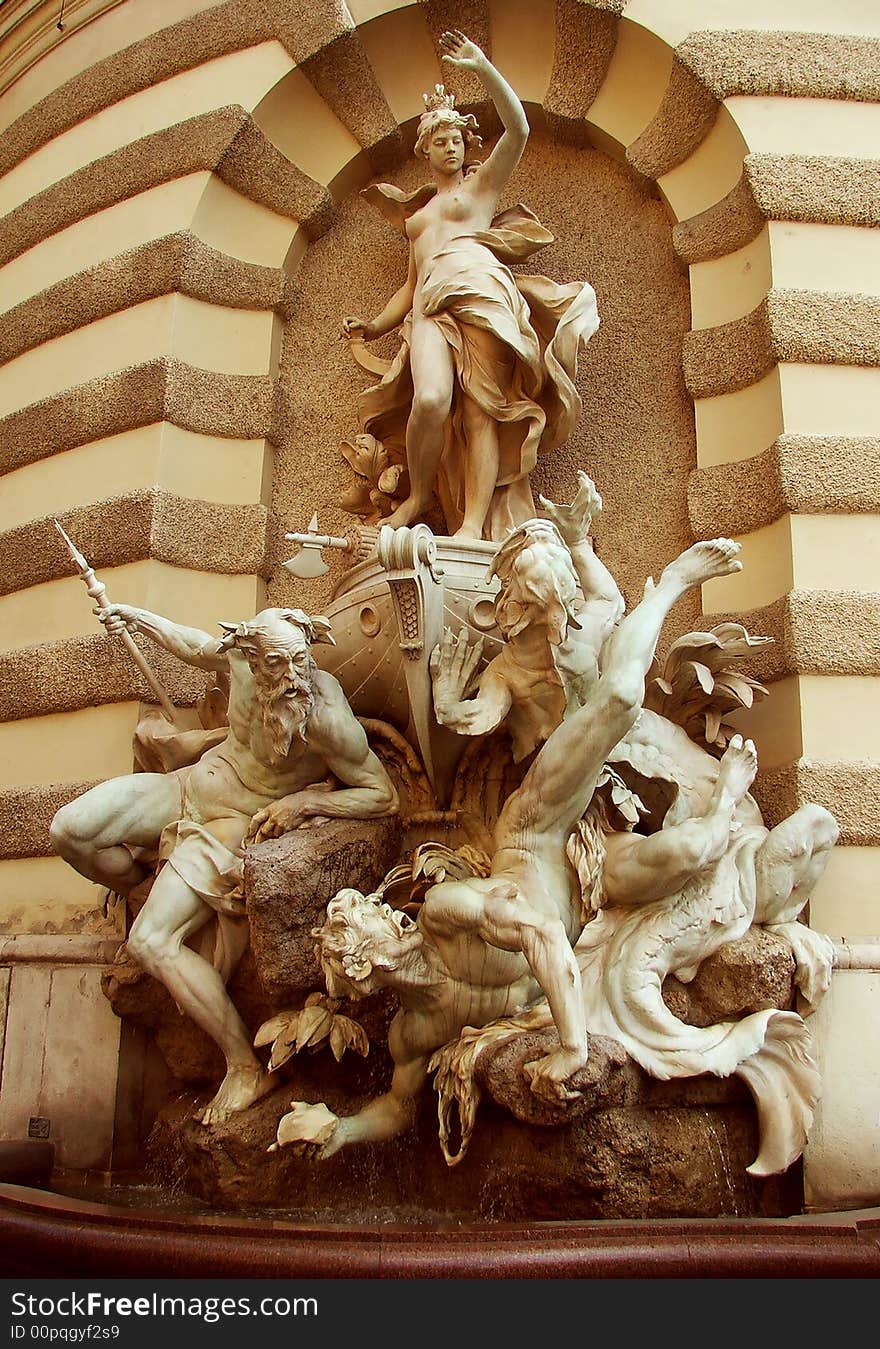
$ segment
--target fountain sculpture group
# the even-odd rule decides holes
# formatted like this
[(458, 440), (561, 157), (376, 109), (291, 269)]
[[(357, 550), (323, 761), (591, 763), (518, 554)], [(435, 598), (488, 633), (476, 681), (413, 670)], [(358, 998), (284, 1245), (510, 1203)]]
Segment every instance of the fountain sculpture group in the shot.
[[(443, 1153), (451, 1166), (467, 1154), (483, 1089), (539, 1131), (633, 1100), (614, 1082), (737, 1077), (757, 1104), (758, 1147), (748, 1172), (760, 1178), (787, 1171), (803, 1150), (820, 1086), (806, 1019), (830, 983), (832, 944), (797, 920), (838, 836), (833, 817), (809, 804), (769, 830), (750, 791), (758, 766), (754, 747), (729, 721), (765, 691), (738, 666), (762, 641), (732, 622), (678, 639), (661, 669), (655, 651), (667, 614), (684, 592), (742, 567), (732, 540), (699, 541), (668, 564), (630, 613), (591, 539), (602, 499), (584, 472), (570, 505), (532, 499), (528, 472), (572, 431), (581, 409), (574, 381), (579, 347), (599, 326), (593, 289), (510, 270), (553, 237), (525, 207), (497, 213), (498, 200), (524, 150), (528, 128), (519, 99), (475, 44), (454, 32), (441, 39), (448, 62), (478, 73), (504, 128), (486, 161), (470, 161), (477, 125), (440, 86), (427, 97), (416, 148), (433, 170), (433, 183), (408, 196), (384, 184), (367, 193), (410, 239), (409, 276), (375, 320), (344, 319), (354, 356), (382, 377), (362, 395), (359, 433), (344, 450), (359, 479), (348, 506), (362, 521), (343, 542), (354, 556), (325, 618), (274, 607), (211, 636), (125, 604), (96, 609), (109, 634), (137, 632), (216, 679), (213, 725), (157, 736), (154, 717), (138, 738), (142, 772), (100, 784), (63, 808), (52, 823), (53, 846), (80, 873), (133, 901), (127, 954), (167, 989), (176, 1005), (223, 1053), (226, 1073), (210, 1102), (191, 1107), (181, 1129), (216, 1131), (261, 1112), (272, 1128), (272, 1147), (314, 1172), (339, 1150), (403, 1135), (413, 1124), (433, 1072)], [(753, 964), (769, 953), (792, 971), (798, 994), (738, 1004), (720, 1019), (688, 1013), (688, 992), (705, 962), (747, 943)], [(390, 1083), (348, 1110), (297, 1098), (299, 1060), (324, 1054), (336, 1101), (345, 1100), (346, 1048), (382, 1055), (387, 1041)], [(284, 894), (267, 927), (259, 876), (282, 851), (313, 889)], [(262, 1013), (249, 1028), (226, 987), (250, 940)], [(393, 362), (370, 359), (363, 342), (400, 326), (401, 344)], [(286, 930), (301, 954), (299, 981), (276, 973)], [(363, 1030), (356, 1017), (361, 999), (386, 1009)], [(321, 541), (314, 531), (299, 536), (304, 559)], [(446, 534), (428, 528), (441, 510)]]

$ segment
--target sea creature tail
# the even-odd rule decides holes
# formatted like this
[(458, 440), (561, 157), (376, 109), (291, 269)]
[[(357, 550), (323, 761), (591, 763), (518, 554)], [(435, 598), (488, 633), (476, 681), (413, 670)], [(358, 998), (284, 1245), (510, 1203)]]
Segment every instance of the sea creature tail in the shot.
[(768, 1176), (785, 1171), (802, 1153), (820, 1093), (820, 1075), (811, 1051), (811, 1032), (797, 1013), (778, 1011), (768, 1021), (764, 1043), (757, 1052), (740, 1063), (735, 1071), (746, 1083), (755, 1100), (759, 1124), (760, 1147), (758, 1156), (746, 1170), (753, 1176)]

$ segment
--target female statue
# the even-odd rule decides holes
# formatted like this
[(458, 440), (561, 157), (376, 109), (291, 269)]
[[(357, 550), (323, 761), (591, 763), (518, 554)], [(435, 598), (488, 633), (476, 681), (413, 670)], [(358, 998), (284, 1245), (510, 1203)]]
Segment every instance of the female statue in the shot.
[(443, 60), (476, 72), (492, 98), (505, 131), (484, 163), (466, 164), (466, 147), (479, 143), (474, 116), (459, 113), (441, 84), (425, 98), (426, 110), (419, 123), (416, 152), (429, 160), (434, 181), (409, 195), (385, 183), (364, 193), (407, 235), (411, 246), (407, 279), (376, 318), (368, 321), (350, 315), (342, 321), (345, 336), (370, 340), (402, 325), (400, 351), (379, 383), (364, 392), (361, 403), (362, 429), (382, 441), (389, 456), (407, 464), (410, 494), (384, 522), (395, 526), (413, 524), (430, 508), (436, 489), (450, 530), (463, 537), (497, 539), (535, 514), (528, 476), (540, 452), (560, 445), (575, 427), (582, 405), (574, 385), (579, 341), (588, 339), (599, 325), (593, 288), (581, 282), (561, 286), (542, 276), (513, 275), (507, 264), (524, 259), (554, 239), (531, 212), (520, 206), (496, 216), (497, 203), (522, 156), (529, 127), (520, 100), (478, 46), (456, 31), (442, 34)]

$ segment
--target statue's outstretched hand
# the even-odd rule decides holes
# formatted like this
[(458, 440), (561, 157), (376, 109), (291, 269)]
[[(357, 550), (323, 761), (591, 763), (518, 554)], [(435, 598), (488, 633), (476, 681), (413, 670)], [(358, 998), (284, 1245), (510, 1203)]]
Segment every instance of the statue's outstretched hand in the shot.
[(479, 70), (487, 63), (487, 59), (481, 48), (477, 44), (470, 40), (459, 30), (447, 30), (441, 36), (439, 42), (443, 59), (463, 69)]
[(475, 643), (470, 644), (467, 631), (463, 629), (456, 635), (447, 627), (441, 640), (431, 653), (430, 666), (434, 692), (435, 707), (438, 711), (443, 707), (462, 701), (470, 690), (478, 670), (483, 652), (483, 639), (479, 638)]
[(342, 335), (349, 340), (368, 340), (374, 335), (369, 321), (354, 315), (344, 316), (342, 323)]
[(112, 604), (104, 608), (95, 608), (93, 611), (105, 627), (108, 633), (115, 636), (126, 630), (137, 631), (139, 610), (135, 607), (122, 604)]
[(293, 1101), (289, 1112), (283, 1116), (279, 1122), (276, 1140), (269, 1148), (270, 1152), (277, 1151), (280, 1147), (291, 1146), (296, 1155), (308, 1160), (323, 1160), (333, 1155), (343, 1145), (344, 1139), (339, 1128), (340, 1120), (323, 1102), (312, 1104), (304, 1102)]
[(557, 1104), (561, 1101), (574, 1100), (581, 1096), (582, 1092), (566, 1088), (565, 1083), (571, 1075), (586, 1065), (585, 1055), (578, 1050), (567, 1049), (561, 1046), (549, 1054), (524, 1065), (523, 1071), (534, 1093), (541, 1098), (553, 1104)]
[(546, 514), (557, 527), (567, 545), (571, 547), (583, 542), (589, 537), (593, 520), (599, 515), (602, 509), (602, 499), (594, 483), (583, 470), (578, 470), (578, 488), (574, 498), (569, 505), (557, 505), (542, 495), (539, 496), (539, 503)]

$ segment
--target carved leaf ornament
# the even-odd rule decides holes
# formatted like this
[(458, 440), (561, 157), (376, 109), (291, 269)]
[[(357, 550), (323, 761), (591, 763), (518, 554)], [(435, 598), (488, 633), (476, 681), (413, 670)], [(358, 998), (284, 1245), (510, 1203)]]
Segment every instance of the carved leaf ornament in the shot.
[(736, 711), (751, 707), (756, 699), (767, 696), (768, 690), (760, 682), (736, 669), (732, 662), (742, 659), (775, 640), (769, 637), (753, 637), (739, 623), (727, 622), (718, 625), (708, 632), (693, 632), (686, 634), (673, 643), (661, 668), (655, 663), (653, 676), (648, 682), (644, 706), (677, 723), (698, 743), (702, 742), (713, 751), (724, 751), (735, 729), (727, 720)]
[[(272, 1047), (268, 1068), (270, 1072), (279, 1068), (296, 1054), (304, 1050), (315, 1051), (328, 1043), (336, 1061), (340, 1061), (347, 1048), (366, 1058), (369, 1051), (369, 1042), (365, 1032), (358, 1022), (338, 1013), (339, 1001), (316, 992), (309, 995), (302, 1009), (283, 1012), (266, 1021), (259, 1029), (254, 1040), (255, 1049), (271, 1043)], [(364, 973), (346, 968), (345, 973), (353, 978), (364, 977)]]

